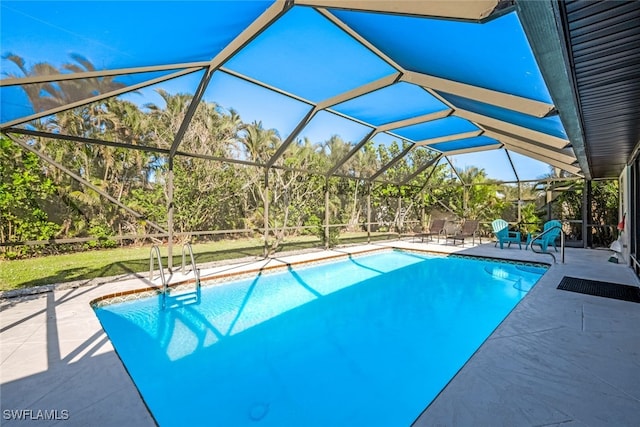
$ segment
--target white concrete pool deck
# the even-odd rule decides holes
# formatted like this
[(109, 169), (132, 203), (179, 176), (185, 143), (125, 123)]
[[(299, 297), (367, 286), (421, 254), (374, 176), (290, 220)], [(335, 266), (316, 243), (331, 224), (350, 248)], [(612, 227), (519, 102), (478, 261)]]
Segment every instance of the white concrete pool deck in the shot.
[[(555, 264), (487, 340), (413, 425), (420, 426), (640, 426), (640, 304), (556, 290), (557, 285), (564, 275), (638, 286), (640, 282), (628, 267), (608, 262), (610, 251), (567, 248), (566, 264)], [(138, 276), (110, 283), (69, 288), (61, 287), (51, 292), (0, 300), (0, 411), (1, 425), (126, 426), (151, 426), (155, 424), (89, 305), (91, 300), (107, 294), (148, 287), (149, 282)], [(202, 277), (274, 266), (280, 263), (290, 263), (389, 246), (445, 252), (462, 251), (466, 254), (551, 263), (551, 257), (515, 248), (500, 250), (491, 243), (473, 247), (450, 246), (413, 242), (409, 239), (316, 252), (203, 269)]]

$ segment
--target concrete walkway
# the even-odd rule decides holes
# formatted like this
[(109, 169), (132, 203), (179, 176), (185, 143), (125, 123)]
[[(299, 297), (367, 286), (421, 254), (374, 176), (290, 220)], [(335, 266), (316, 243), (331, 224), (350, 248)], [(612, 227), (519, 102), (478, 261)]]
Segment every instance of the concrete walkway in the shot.
[[(554, 289), (564, 275), (635, 285), (640, 284), (629, 268), (607, 262), (610, 252), (568, 248), (566, 263), (553, 265), (536, 286), (484, 344), (414, 424), (420, 426), (447, 425), (451, 426), (484, 425), (532, 426), (547, 425), (598, 425), (637, 426), (640, 412), (640, 304), (587, 296)], [(89, 303), (102, 295), (148, 287), (153, 284), (140, 277), (111, 283), (58, 290), (37, 295), (0, 300), (0, 406), (3, 425), (35, 425), (94, 426), (151, 426), (155, 425), (135, 387), (102, 329)], [(209, 268), (202, 271), (203, 277), (248, 271), (325, 257), (365, 251), (388, 246), (447, 252), (459, 251), (475, 255), (533, 261), (552, 262), (549, 256), (516, 249), (497, 250), (492, 243), (470, 248), (417, 243), (408, 240), (352, 247)]]
[[(565, 263), (553, 266), (472, 357), (414, 424), (420, 426), (640, 426), (640, 304), (580, 294), (555, 289), (564, 276), (569, 276), (639, 286), (639, 281), (628, 267), (607, 262), (611, 251), (568, 248)], [(518, 250), (496, 250), (485, 246), (464, 251), (470, 254), (508, 257), (520, 255)]]

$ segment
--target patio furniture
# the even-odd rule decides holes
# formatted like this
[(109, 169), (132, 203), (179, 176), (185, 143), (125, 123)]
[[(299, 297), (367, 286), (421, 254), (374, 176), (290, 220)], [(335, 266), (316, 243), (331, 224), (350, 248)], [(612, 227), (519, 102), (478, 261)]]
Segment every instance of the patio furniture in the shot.
[(542, 237), (534, 238), (530, 243), (531, 246), (536, 245), (540, 245), (541, 251), (546, 252), (548, 246), (552, 246), (557, 253), (558, 251), (556, 244), (556, 239), (559, 237), (562, 230), (562, 223), (558, 220), (553, 220), (545, 222), (543, 229)]
[[(475, 242), (475, 238), (479, 231), (479, 220), (466, 220), (463, 225), (461, 230), (459, 234), (455, 234), (447, 237), (447, 240), (451, 239), (454, 245), (460, 241), (463, 246), (467, 238), (472, 238), (473, 245)], [(480, 241), (481, 243), (481, 236)]]
[(423, 228), (421, 224), (417, 224), (412, 227), (408, 227), (402, 230), (400, 237), (402, 238), (405, 237), (411, 237), (413, 242), (415, 239), (415, 237), (423, 233)]
[(415, 234), (415, 237), (420, 237), (422, 242), (424, 242), (425, 237), (428, 237), (431, 242), (432, 240), (432, 236), (436, 236), (439, 244), (440, 236), (442, 235), (446, 238), (446, 232), (445, 228), (446, 220), (442, 219), (436, 219), (432, 221), (432, 222), (427, 232), (424, 232)]
[(521, 248), (521, 232), (511, 231), (508, 228), (508, 222), (502, 219), (497, 219), (492, 222), (492, 228), (497, 240), (495, 246), (499, 243), (502, 250), (504, 243), (508, 243), (508, 249), (512, 243), (518, 243), (520, 250)]

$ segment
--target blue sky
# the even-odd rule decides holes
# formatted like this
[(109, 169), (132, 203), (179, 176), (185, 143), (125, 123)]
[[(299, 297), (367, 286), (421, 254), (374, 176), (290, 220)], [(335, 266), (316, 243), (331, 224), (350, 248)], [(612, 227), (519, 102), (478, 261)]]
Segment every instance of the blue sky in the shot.
[[(72, 52), (84, 56), (100, 70), (209, 60), (270, 5), (270, 1), (201, 2), (99, 1), (1, 1), (0, 8), (2, 73), (20, 74), (15, 66), (3, 57), (9, 53), (22, 56), (29, 67), (39, 62), (48, 62), (58, 67), (70, 61)], [(396, 52), (411, 68), (450, 78), (464, 79), (500, 90), (516, 92), (546, 101), (549, 97), (534, 60), (522, 35), (505, 39), (501, 31), (512, 31), (520, 25), (514, 14), (491, 21), (488, 35), (482, 35), (479, 25), (430, 20), (431, 26), (421, 19), (333, 11), (336, 15), (387, 49)], [(258, 37), (238, 55), (226, 63), (225, 67), (295, 94), (312, 102), (318, 102), (393, 73), (394, 69), (310, 8), (296, 7)], [(243, 81), (223, 72), (216, 72), (203, 99), (237, 110), (245, 122), (262, 121), (265, 128), (276, 128), (285, 139), (312, 106)], [(377, 125), (443, 109), (443, 105), (424, 90), (404, 82), (336, 106), (337, 110)], [(371, 129), (323, 111), (299, 135), (319, 143), (336, 134), (355, 144)], [(121, 96), (139, 105), (163, 103), (154, 89), (161, 88), (171, 93), (193, 93), (202, 74), (196, 73)], [(515, 179), (503, 152), (499, 154), (469, 154), (454, 157), (455, 166), (463, 168), (473, 163), (485, 169), (491, 177), (504, 180)], [(0, 88), (3, 122), (25, 113), (26, 101), (17, 88)], [(549, 166), (515, 155), (514, 162), (526, 169), (520, 179), (536, 178), (548, 172)], [(127, 84), (137, 83), (153, 76), (142, 74), (116, 79)], [(432, 124), (406, 130), (419, 141)], [(490, 76), (484, 69), (502, 63), (514, 65)], [(468, 58), (464, 58), (465, 37), (474, 36), (472, 49), (467, 49)], [(496, 49), (495, 38), (502, 40), (501, 49)], [(559, 121), (549, 127), (556, 131)], [(413, 49), (413, 56), (402, 50)], [(415, 55), (416, 49), (421, 49), (422, 55)], [(468, 60), (474, 67), (464, 67)], [(446, 43), (436, 42), (446, 37)]]

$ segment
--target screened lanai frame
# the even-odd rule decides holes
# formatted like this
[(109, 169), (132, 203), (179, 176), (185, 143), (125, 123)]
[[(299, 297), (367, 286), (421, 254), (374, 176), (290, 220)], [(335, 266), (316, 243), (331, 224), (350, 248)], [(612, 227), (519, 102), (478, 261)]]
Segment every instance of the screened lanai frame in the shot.
[[(517, 21), (517, 4), (498, 0), (485, 0), (465, 3), (465, 7), (445, 2), (393, 2), (301, 0), (297, 1), (274, 1), (251, 23), (208, 61), (200, 61), (16, 78), (3, 78), (0, 82), (0, 89), (79, 79), (163, 72), (168, 73), (87, 99), (80, 99), (61, 106), (1, 121), (0, 130), (28, 150), (28, 142), (18, 140), (17, 135), (61, 139), (77, 142), (151, 151), (167, 156), (170, 166), (175, 156), (185, 156), (220, 162), (227, 162), (265, 168), (265, 178), (271, 168), (297, 170), (276, 163), (310, 122), (321, 112), (327, 112), (368, 128), (368, 132), (351, 146), (349, 153), (322, 174), (326, 178), (338, 176), (399, 185), (413, 185), (424, 188), (429, 184), (430, 168), (435, 169), (439, 161), (459, 154), (496, 149), (504, 151), (517, 182), (522, 182), (508, 152), (513, 152), (530, 157), (567, 172), (578, 180), (583, 174), (577, 158), (557, 116), (558, 112), (547, 93), (535, 98), (484, 87), (408, 68), (407, 58), (400, 52), (398, 61), (385, 45), (386, 52), (367, 36), (366, 20), (368, 15), (380, 19), (406, 19), (419, 26), (432, 21), (442, 25), (453, 25), (457, 22), (477, 26), (490, 25), (509, 15)], [(344, 33), (350, 41), (364, 48), (392, 72), (316, 102), (231, 68), (234, 58), (293, 10), (310, 11), (327, 25)], [(309, 109), (270, 158), (264, 162), (254, 162), (238, 158), (234, 159), (183, 152), (179, 148), (193, 116), (214, 74), (220, 72), (307, 105)], [(57, 113), (198, 72), (203, 73), (181, 125), (169, 148), (150, 147), (43, 132), (29, 128), (28, 123)], [(444, 107), (430, 112), (421, 112), (391, 121), (374, 124), (340, 111), (346, 103), (367, 97), (399, 85), (413, 85)], [(372, 175), (364, 178), (341, 174), (339, 169), (367, 143), (378, 134), (387, 134), (407, 143), (406, 148)], [(401, 180), (385, 180), (384, 173), (412, 151), (420, 148), (432, 151), (434, 158)], [(471, 128), (441, 133), (426, 133), (426, 137), (402, 135), (403, 129), (417, 131), (445, 121), (467, 122)], [(415, 182), (419, 176), (424, 176), (424, 182)], [(298, 170), (303, 172), (319, 173), (319, 171)], [(391, 44), (399, 41), (389, 38)], [(169, 224), (169, 236), (173, 233)]]

